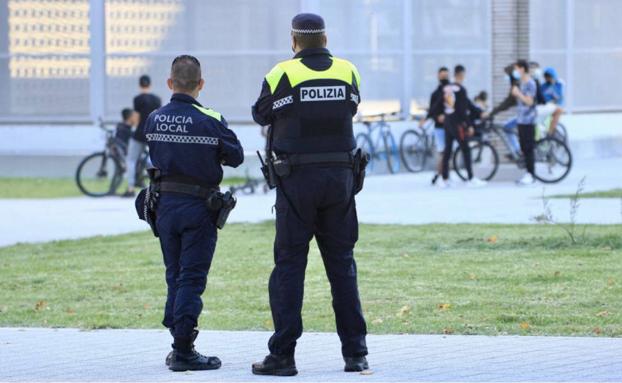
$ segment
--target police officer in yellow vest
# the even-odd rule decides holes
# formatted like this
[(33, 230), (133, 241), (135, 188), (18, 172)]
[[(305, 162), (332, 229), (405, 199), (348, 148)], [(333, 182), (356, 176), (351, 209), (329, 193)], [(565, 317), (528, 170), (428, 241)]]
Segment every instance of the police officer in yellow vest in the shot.
[(252, 110), (254, 121), (263, 126), (270, 125), (269, 147), (274, 156), (271, 160), (269, 168), (276, 184), (276, 236), (274, 246), (275, 266), (269, 281), (270, 303), (275, 331), (268, 344), (270, 353), (263, 361), (252, 365), (253, 374), (286, 376), (297, 374), (294, 357), (296, 342), (303, 330), (301, 314), (305, 273), (310, 240), (315, 236), (330, 283), (338, 334), (341, 341), (346, 371), (361, 371), (367, 368), (366, 326), (361, 307), (357, 284), (357, 272), (353, 249), (358, 237), (358, 225), (354, 196), (357, 191), (357, 173), (353, 170), (355, 142), (353, 135), (352, 120), (357, 111), (360, 79), (357, 69), (352, 63), (332, 56), (327, 49), (324, 21), (320, 16), (312, 14), (298, 14), (292, 21), (292, 48), (295, 53), (294, 58), (277, 64), (266, 76), (260, 96)]

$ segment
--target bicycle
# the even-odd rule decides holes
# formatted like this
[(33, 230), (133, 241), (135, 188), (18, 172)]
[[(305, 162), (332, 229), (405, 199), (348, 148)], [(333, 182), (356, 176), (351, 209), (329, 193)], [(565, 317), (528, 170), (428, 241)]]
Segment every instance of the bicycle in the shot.
[(244, 182), (243, 184), (233, 185), (229, 186), (229, 191), (233, 194), (240, 192), (245, 195), (250, 195), (254, 194), (257, 190), (262, 190), (264, 194), (268, 193), (269, 188), (265, 180), (257, 178), (252, 178), (247, 170)]
[[(99, 120), (99, 128), (105, 132), (106, 137), (106, 141), (104, 150), (90, 154), (83, 159), (79, 164), (76, 171), (75, 180), (80, 191), (87, 196), (96, 197), (101, 197), (114, 195), (123, 182), (124, 174), (126, 170), (125, 162), (125, 158), (127, 151), (126, 145), (117, 139), (114, 134), (114, 129), (107, 129), (101, 117)], [(143, 187), (147, 178), (146, 170), (148, 166), (149, 158), (147, 148), (138, 158), (136, 169), (136, 183), (138, 187)]]
[(366, 128), (367, 132), (361, 132), (355, 136), (357, 147), (362, 149), (370, 154), (370, 161), (367, 168), (371, 173), (374, 168), (376, 160), (382, 159), (386, 162), (388, 171), (392, 174), (400, 171), (400, 163), (399, 150), (386, 117), (394, 117), (398, 115), (398, 111), (391, 113), (383, 113), (369, 116), (365, 116), (365, 120), (362, 121)]
[[(401, 159), (404, 165), (409, 172), (420, 172), (424, 170), (429, 157), (433, 157), (435, 152), (435, 136), (434, 132), (435, 126), (434, 121), (429, 120), (421, 127), (417, 126), (416, 128), (406, 130), (401, 136), (399, 149)], [(419, 120), (417, 117), (415, 121)]]
[[(483, 122), (481, 128), (481, 135), (470, 139), (469, 144), (471, 149), (472, 167), (474, 176), (487, 181), (493, 178), (499, 167), (499, 154), (491, 142), (491, 136), (498, 138), (509, 152), (509, 159), (520, 168), (525, 168), (525, 161), (523, 157), (514, 151), (502, 125), (495, 124), (492, 117)], [(570, 172), (572, 165), (572, 155), (566, 143), (554, 136), (547, 136), (537, 140), (534, 147), (535, 165), (534, 177), (544, 183), (555, 183), (564, 179)], [(452, 162), (455, 171), (462, 180), (466, 180), (468, 176), (463, 162), (463, 155), (459, 146), (454, 153)]]

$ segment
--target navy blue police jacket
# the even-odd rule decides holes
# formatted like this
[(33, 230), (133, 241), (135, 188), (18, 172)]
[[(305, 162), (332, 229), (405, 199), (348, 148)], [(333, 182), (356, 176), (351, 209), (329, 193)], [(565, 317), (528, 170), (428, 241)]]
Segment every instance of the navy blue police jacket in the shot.
[(243, 149), (235, 133), (229, 129), (226, 121), (222, 115), (214, 110), (204, 107), (190, 95), (175, 93), (172, 97), (170, 103), (152, 112), (146, 121), (145, 130), (151, 160), (154, 167), (159, 169), (164, 176), (185, 176), (194, 178), (201, 184), (212, 186), (217, 186), (222, 180), (223, 174), (222, 165), (238, 167), (244, 160)]

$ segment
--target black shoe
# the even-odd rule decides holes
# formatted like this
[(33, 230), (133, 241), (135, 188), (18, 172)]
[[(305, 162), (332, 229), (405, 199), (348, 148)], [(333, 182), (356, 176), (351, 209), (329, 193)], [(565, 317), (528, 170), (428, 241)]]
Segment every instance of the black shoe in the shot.
[(435, 174), (432, 179), (431, 182), (432, 185), (435, 185), (439, 177), (439, 174)]
[[(214, 356), (205, 356), (196, 351), (194, 347), (194, 342), (198, 335), (198, 331), (195, 330), (188, 338), (174, 338), (173, 351), (169, 354), (170, 358), (169, 369), (173, 371), (181, 371), (212, 370), (217, 369), (221, 367), (221, 363), (220, 359)], [(169, 357), (167, 356), (167, 362), (169, 361)]]
[(199, 353), (193, 348), (188, 352), (183, 352), (180, 350), (173, 350), (170, 355), (170, 360), (169, 369), (173, 371), (180, 371), (213, 370), (217, 369), (221, 367), (221, 363), (220, 359), (214, 356), (207, 357)]
[(344, 371), (347, 372), (358, 372), (369, 369), (369, 366), (365, 356), (361, 356), (359, 357), (344, 357), (345, 364)]
[(282, 356), (270, 354), (264, 358), (263, 362), (257, 362), (252, 365), (252, 373), (256, 375), (292, 376), (297, 375), (298, 372), (295, 365), (295, 361), (293, 356)]

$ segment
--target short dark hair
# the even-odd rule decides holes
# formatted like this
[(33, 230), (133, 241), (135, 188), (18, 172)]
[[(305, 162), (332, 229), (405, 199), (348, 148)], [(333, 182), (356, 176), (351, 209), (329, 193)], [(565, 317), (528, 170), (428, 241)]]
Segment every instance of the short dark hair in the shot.
[(146, 75), (141, 75), (139, 79), (139, 86), (142, 88), (146, 88), (150, 86), (151, 85), (151, 81), (150, 76)]
[(171, 68), (171, 80), (172, 78), (174, 88), (181, 91), (192, 92), (197, 88), (201, 80), (201, 66), (199, 61), (196, 57), (189, 55), (180, 55), (173, 60)]
[(454, 71), (454, 75), (460, 74), (465, 72), (466, 70), (464, 66), (460, 64), (459, 64), (455, 66)]
[(450, 70), (445, 66), (443, 66), (438, 69), (438, 73), (444, 72), (448, 72)]
[(134, 110), (130, 108), (124, 108), (121, 112), (121, 116), (123, 121), (127, 121), (131, 116), (133, 114)]
[(476, 95), (475, 99), (478, 100), (483, 101), (483, 102), (487, 101), (488, 97), (488, 95), (486, 91), (482, 90), (478, 95)]
[(526, 61), (528, 60), (520, 59), (514, 64), (518, 67), (523, 68), (525, 73), (529, 73), (529, 63)]
[(321, 48), (325, 47), (325, 33), (317, 33), (305, 34), (292, 32), (292, 35), (295, 39), (298, 45), (301, 49), (316, 48)]

